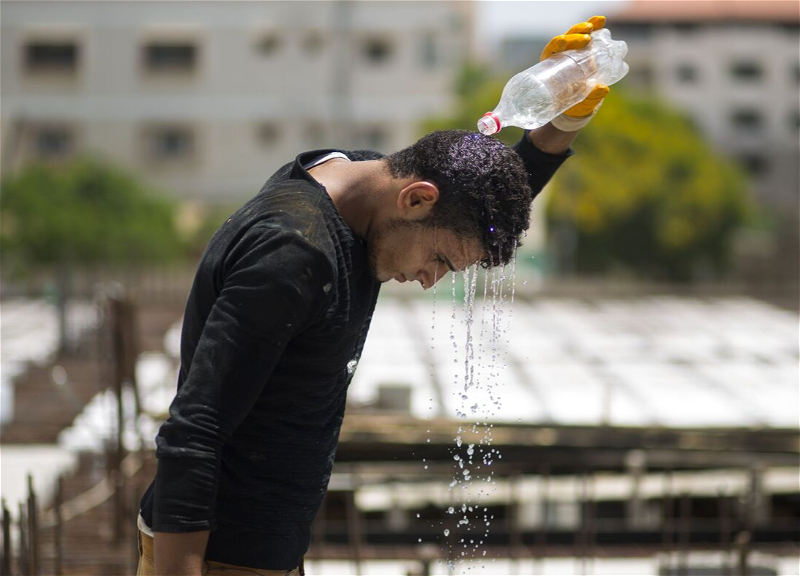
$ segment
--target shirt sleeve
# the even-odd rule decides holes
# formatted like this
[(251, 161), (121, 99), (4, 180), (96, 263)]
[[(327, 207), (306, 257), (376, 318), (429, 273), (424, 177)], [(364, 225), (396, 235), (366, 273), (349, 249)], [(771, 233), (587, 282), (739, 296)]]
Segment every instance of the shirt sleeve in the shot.
[(290, 338), (325, 313), (328, 296), (323, 287), (333, 279), (333, 270), (325, 255), (297, 232), (263, 227), (249, 229), (230, 251), (224, 263), (224, 283), (207, 319), (190, 365), (181, 368), (187, 372), (156, 439), (158, 466), (154, 489), (153, 530), (159, 532), (190, 532), (214, 528), (215, 506), (223, 445), (253, 407)]
[(528, 132), (526, 129), (520, 141), (512, 147), (522, 159), (528, 174), (528, 182), (532, 190), (532, 194), (534, 198), (537, 196), (562, 164), (573, 154), (572, 148), (562, 154), (550, 154), (541, 151), (532, 144), (528, 137)]

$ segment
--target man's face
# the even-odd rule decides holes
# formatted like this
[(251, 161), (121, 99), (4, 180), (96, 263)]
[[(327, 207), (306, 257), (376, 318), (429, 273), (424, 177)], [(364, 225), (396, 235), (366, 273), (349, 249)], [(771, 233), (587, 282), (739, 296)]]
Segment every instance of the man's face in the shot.
[(459, 271), (479, 261), (483, 255), (480, 243), (475, 239), (467, 239), (449, 230), (422, 224), (415, 222), (398, 219), (389, 221), (368, 239), (369, 258), (373, 274), (381, 283), (394, 279), (400, 282), (419, 281), (424, 289), (430, 288), (449, 271)]

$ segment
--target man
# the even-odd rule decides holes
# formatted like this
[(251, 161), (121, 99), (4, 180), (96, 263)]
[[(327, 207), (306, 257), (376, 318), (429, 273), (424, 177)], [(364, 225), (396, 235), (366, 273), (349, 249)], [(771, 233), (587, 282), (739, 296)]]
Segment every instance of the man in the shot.
[[(507, 263), (529, 223), (529, 204), (568, 155), (577, 130), (586, 123), (609, 89), (600, 86), (588, 99), (552, 123), (528, 134), (512, 149), (488, 136), (462, 131), (435, 132), (388, 158), (373, 152), (315, 151), (302, 154), (271, 177), (258, 195), (237, 212), (215, 233), (202, 257), (186, 307), (183, 326), (178, 391), (157, 437), (157, 476), (141, 500), (139, 575), (208, 574), (298, 574), (310, 539), (310, 527), (326, 491), (345, 407), (346, 392), (364, 343), (381, 282), (417, 281), (427, 290), (446, 274), (479, 263), (487, 267)], [(602, 27), (605, 19), (598, 16), (551, 40), (543, 56), (589, 43), (589, 31)]]

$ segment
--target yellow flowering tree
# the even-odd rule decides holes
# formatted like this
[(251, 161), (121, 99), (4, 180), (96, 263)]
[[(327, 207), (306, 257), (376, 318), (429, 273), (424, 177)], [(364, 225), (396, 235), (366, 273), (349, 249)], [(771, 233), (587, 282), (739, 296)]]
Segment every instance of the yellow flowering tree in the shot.
[(638, 275), (671, 280), (690, 280), (701, 268), (705, 275), (724, 273), (734, 233), (753, 215), (746, 176), (735, 164), (724, 158), (706, 142), (686, 117), (653, 100), (625, 97), (618, 89), (608, 97), (601, 110), (579, 136), (575, 144), (576, 157), (565, 164), (553, 180), (547, 208), (549, 229), (566, 228), (573, 229), (575, 239), (573, 269), (583, 273), (601, 273), (615, 267), (626, 267)]

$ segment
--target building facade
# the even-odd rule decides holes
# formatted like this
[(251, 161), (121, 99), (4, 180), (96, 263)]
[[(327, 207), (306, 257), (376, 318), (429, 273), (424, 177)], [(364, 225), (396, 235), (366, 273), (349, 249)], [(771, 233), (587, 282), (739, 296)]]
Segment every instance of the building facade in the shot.
[(618, 13), (609, 15), (615, 37), (625, 40), (629, 46), (627, 61), (632, 69), (625, 81), (627, 86), (656, 94), (685, 111), (715, 146), (740, 162), (751, 176), (758, 201), (778, 213), (797, 210), (800, 182), (800, 3), (767, 0), (674, 2), (659, 0), (635, 0)]
[(59, 161), (84, 153), (100, 155), (119, 164), (176, 197), (189, 200), (219, 202), (240, 201), (253, 195), (274, 170), (303, 150), (326, 147), (369, 148), (388, 153), (411, 143), (420, 135), (419, 120), (444, 113), (452, 106), (452, 82), (461, 62), (470, 51), (471, 2), (399, 2), (310, 1), (244, 2), (225, 0), (206, 2), (88, 2), (70, 0), (31, 2), (2, 1), (1, 68), (2, 168), (7, 174), (34, 160)]

